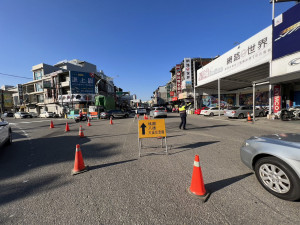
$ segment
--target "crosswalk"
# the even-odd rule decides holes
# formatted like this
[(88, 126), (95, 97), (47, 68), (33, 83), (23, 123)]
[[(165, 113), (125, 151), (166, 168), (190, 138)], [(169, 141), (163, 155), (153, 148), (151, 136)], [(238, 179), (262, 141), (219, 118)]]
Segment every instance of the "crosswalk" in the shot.
[[(35, 120), (32, 121), (28, 122), (30, 121), (25, 121), (13, 123), (9, 123), (12, 125), (20, 124), (24, 124), (37, 123), (49, 122), (52, 120), (38, 120), (34, 121)], [(55, 119), (55, 121), (59, 120), (58, 121), (64, 120), (66, 119)]]

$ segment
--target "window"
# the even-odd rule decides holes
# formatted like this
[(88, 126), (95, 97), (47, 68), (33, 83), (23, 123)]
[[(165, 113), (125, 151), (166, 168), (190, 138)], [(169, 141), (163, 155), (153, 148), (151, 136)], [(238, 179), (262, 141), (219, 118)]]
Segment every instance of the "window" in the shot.
[(42, 70), (37, 70), (39, 71), (35, 71), (34, 74), (34, 80), (41, 80), (42, 78), (43, 73)]

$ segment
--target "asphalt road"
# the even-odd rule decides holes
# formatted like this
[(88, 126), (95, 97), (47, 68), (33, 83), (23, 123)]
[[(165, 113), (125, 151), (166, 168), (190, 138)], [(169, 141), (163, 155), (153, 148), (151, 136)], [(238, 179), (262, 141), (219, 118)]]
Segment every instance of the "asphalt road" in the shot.
[[(8, 119), (12, 124), (14, 143), (0, 151), (0, 224), (7, 224), (300, 224), (299, 213), (299, 202), (291, 202), (278, 199), (264, 190), (257, 181), (254, 174), (240, 161), (239, 149), (245, 139), (253, 136), (283, 132), (299, 132), (299, 122), (291, 122), (271, 121), (261, 118), (254, 124), (239, 120), (232, 120), (189, 115), (187, 119), (187, 131), (178, 129), (180, 119), (178, 115), (170, 113), (166, 120), (167, 138), (169, 155), (165, 155), (158, 139), (143, 139), (142, 157), (138, 158), (138, 122), (132, 118), (115, 120), (113, 125), (109, 125), (109, 120), (91, 121), (92, 126), (88, 127), (82, 122), (84, 138), (78, 137), (79, 125), (70, 120), (62, 119), (53, 119), (55, 128), (49, 129), (50, 119)], [(205, 204), (187, 192), (191, 180), (195, 154), (199, 155), (206, 189), (212, 194)], [(90, 166), (90, 171), (74, 176), (70, 174), (74, 166), (75, 148), (76, 144), (80, 144), (85, 164)], [(64, 133), (66, 120), (72, 131)]]

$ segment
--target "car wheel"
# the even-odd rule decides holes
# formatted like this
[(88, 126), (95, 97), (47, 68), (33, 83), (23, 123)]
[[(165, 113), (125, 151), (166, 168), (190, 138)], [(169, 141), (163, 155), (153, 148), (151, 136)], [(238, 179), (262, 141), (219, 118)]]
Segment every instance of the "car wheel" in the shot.
[(300, 199), (300, 191), (299, 193), (300, 185), (300, 181), (296, 174), (290, 166), (283, 161), (275, 157), (266, 157), (258, 160), (255, 165), (255, 173), (257, 178), (260, 183), (267, 191), (276, 196), (282, 199), (292, 201)]
[(263, 117), (264, 116), (263, 112), (260, 112), (259, 115), (259, 117)]
[(238, 119), (243, 119), (244, 118), (244, 114), (242, 113), (238, 115)]
[(214, 116), (214, 113), (212, 112), (208, 115), (212, 117)]

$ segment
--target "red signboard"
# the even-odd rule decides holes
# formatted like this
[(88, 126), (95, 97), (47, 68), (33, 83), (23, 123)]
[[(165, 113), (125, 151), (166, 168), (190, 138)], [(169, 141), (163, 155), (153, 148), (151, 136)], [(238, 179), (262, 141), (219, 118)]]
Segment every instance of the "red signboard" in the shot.
[(177, 101), (178, 99), (178, 97), (174, 97), (173, 96), (172, 101)]
[(174, 96), (174, 91), (170, 91), (170, 96)]
[(275, 87), (274, 85), (274, 105), (273, 103), (274, 107), (274, 113), (276, 113), (281, 110), (281, 96), (280, 89), (280, 85), (276, 85)]
[(178, 95), (180, 94), (182, 90), (181, 89), (181, 64), (177, 64), (176, 67), (175, 71), (176, 73), (176, 80), (177, 90), (176, 88), (177, 92), (177, 96)]

